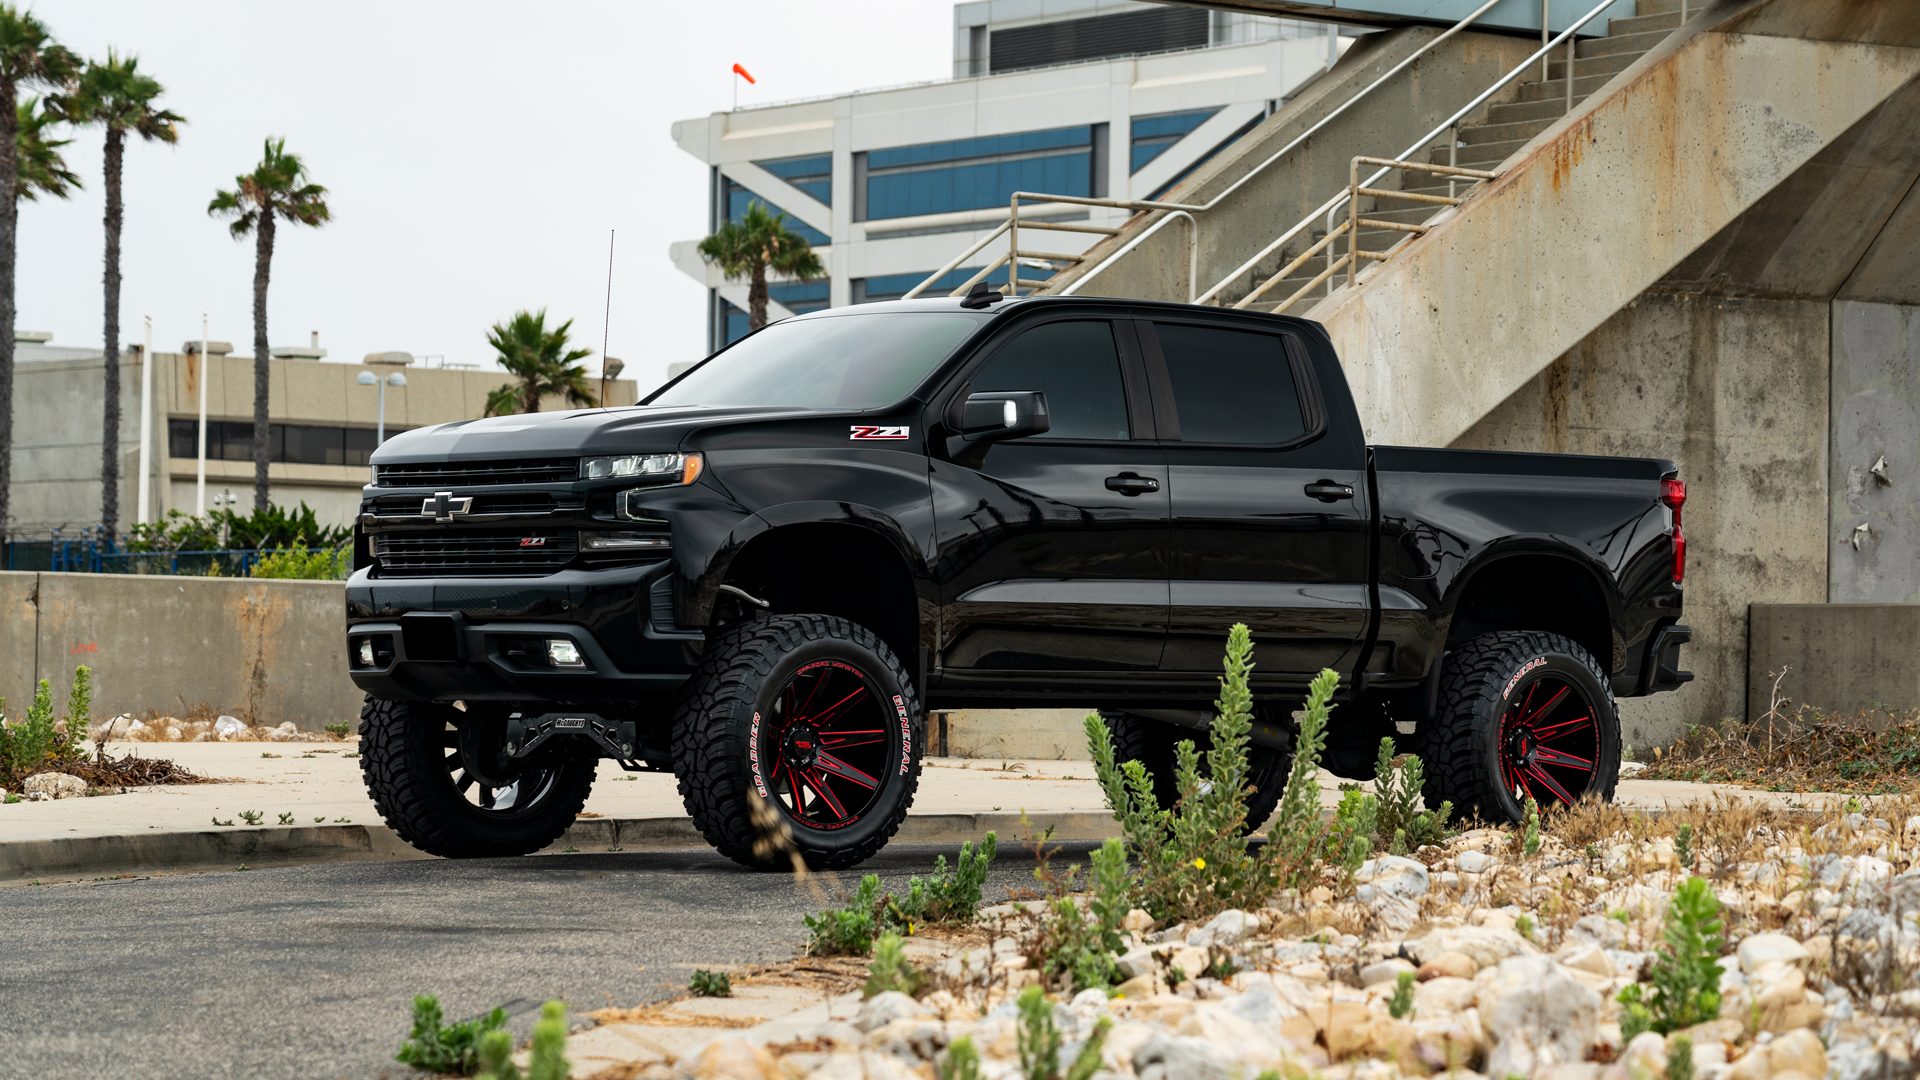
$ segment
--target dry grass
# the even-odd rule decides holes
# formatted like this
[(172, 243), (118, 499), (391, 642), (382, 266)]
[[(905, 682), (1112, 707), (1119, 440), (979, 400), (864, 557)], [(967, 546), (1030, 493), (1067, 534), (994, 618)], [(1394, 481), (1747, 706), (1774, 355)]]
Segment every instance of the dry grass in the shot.
[(1889, 794), (1920, 789), (1920, 711), (1863, 710), (1848, 718), (1791, 702), (1779, 693), (1785, 670), (1772, 674), (1773, 688), (1770, 710), (1750, 724), (1698, 727), (1670, 746), (1656, 749), (1645, 778), (1738, 784), (1775, 791), (1818, 791), (1857, 794)]

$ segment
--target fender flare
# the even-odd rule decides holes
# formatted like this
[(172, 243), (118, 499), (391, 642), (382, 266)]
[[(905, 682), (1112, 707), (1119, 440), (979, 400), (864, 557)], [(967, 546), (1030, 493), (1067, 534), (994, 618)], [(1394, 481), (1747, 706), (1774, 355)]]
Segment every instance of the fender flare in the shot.
[(925, 556), (895, 517), (875, 507), (842, 501), (808, 500), (778, 504), (743, 518), (734, 526), (708, 563), (703, 574), (691, 583), (684, 614), (703, 627), (710, 621), (720, 586), (728, 580), (739, 556), (756, 539), (784, 528), (799, 526), (857, 529), (881, 539), (899, 556), (908, 573), (918, 605), (917, 620), (925, 628), (929, 615), (939, 610), (938, 597)]

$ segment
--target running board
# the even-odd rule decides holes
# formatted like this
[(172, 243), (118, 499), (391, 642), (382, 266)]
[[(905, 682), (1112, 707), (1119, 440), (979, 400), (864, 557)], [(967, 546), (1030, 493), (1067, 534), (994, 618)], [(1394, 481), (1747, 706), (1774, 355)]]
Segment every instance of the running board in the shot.
[[(1196, 710), (1129, 710), (1131, 714), (1173, 726), (1198, 731), (1209, 730), (1214, 719), (1213, 712)], [(1249, 738), (1252, 745), (1273, 749), (1291, 750), (1292, 742), (1290, 734), (1279, 726), (1257, 718), (1251, 720)]]

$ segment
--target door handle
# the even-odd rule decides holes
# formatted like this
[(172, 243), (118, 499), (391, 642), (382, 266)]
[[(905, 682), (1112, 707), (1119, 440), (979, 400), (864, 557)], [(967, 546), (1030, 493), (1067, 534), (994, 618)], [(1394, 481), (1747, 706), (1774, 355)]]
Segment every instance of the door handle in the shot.
[(1159, 480), (1128, 472), (1106, 478), (1104, 482), (1106, 489), (1130, 496), (1135, 496), (1160, 490)]
[(1305, 485), (1304, 493), (1323, 502), (1333, 502), (1353, 498), (1355, 493), (1353, 485), (1327, 480), (1321, 480)]

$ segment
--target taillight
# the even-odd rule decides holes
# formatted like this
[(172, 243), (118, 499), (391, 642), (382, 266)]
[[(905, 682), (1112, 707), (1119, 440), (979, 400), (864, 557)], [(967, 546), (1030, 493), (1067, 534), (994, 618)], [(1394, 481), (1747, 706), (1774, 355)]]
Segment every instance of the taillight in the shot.
[(1677, 585), (1684, 581), (1686, 542), (1682, 529), (1682, 510), (1686, 500), (1686, 484), (1677, 478), (1663, 478), (1662, 483), (1662, 502), (1671, 509), (1673, 522), (1672, 533), (1673, 557), (1672, 580)]

